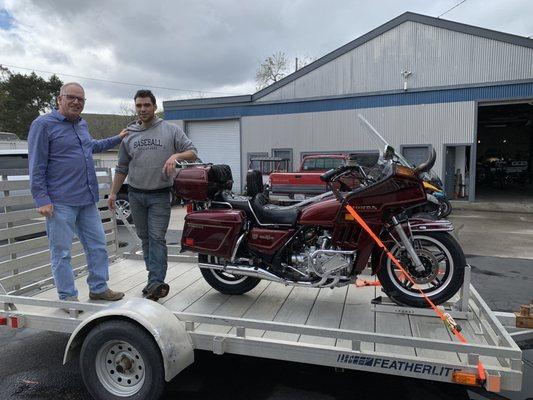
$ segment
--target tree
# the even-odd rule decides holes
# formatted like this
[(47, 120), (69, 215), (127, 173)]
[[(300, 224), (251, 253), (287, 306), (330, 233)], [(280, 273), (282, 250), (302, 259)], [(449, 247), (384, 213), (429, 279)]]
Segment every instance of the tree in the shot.
[[(285, 77), (290, 71), (289, 62), (284, 52), (277, 52), (266, 58), (260, 65), (256, 73), (256, 90), (260, 90)], [(315, 58), (306, 55), (302, 57), (295, 57), (294, 72), (315, 61)]]
[(260, 65), (256, 73), (256, 89), (260, 90), (281, 79), (287, 74), (288, 70), (288, 63), (286, 55), (282, 52), (277, 52), (272, 55), (267, 57)]
[(42, 113), (49, 111), (56, 105), (56, 99), (63, 83), (56, 75), (52, 75), (48, 81), (38, 76), (33, 71), (30, 75), (16, 74), (12, 73), (3, 68), (0, 77), (0, 108), (2, 111), (0, 114), (0, 131), (5, 131), (15, 133), (22, 139), (26, 139), (31, 122)]

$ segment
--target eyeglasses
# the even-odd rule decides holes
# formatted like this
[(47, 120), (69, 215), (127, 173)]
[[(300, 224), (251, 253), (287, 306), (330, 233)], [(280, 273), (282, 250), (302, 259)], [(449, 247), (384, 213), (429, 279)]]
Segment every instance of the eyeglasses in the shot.
[(86, 100), (85, 98), (79, 97), (73, 95), (67, 94), (61, 96), (65, 96), (68, 101), (71, 102), (75, 100), (76, 100), (80, 103), (84, 103)]

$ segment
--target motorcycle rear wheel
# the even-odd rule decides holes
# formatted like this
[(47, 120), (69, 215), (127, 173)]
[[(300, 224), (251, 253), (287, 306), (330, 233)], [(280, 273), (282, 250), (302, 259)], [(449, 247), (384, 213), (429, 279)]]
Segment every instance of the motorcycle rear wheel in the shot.
[[(232, 295), (240, 295), (248, 292), (257, 286), (261, 279), (247, 276), (231, 274), (223, 271), (204, 268), (200, 268), (201, 273), (204, 278), (211, 287), (223, 294)], [(218, 264), (218, 257), (210, 256), (203, 254), (199, 254), (198, 259), (199, 263)]]
[[(446, 302), (458, 292), (463, 283), (466, 260), (463, 252), (459, 244), (452, 235), (446, 232), (413, 233), (413, 242), (415, 249), (426, 269), (423, 273), (417, 273), (406, 252), (396, 244), (390, 249), (392, 253), (415, 280), (426, 296), (436, 305)], [(379, 280), (387, 295), (395, 302), (399, 304), (423, 308), (430, 306), (420, 292), (391, 261), (386, 255), (382, 253), (379, 270), (377, 274)]]

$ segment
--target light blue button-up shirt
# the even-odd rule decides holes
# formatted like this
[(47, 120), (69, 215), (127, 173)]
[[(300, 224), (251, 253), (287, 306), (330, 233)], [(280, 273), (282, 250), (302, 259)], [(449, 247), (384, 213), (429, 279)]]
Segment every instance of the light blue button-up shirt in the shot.
[(60, 204), (74, 206), (81, 206), (98, 202), (99, 198), (97, 177), (95, 171), (92, 153), (102, 152), (119, 144), (122, 140), (118, 135), (113, 137), (95, 141), (90, 135), (86, 121), (80, 118), (75, 122), (71, 122), (57, 110), (53, 110), (51, 113), (40, 116), (34, 120), (31, 125), (28, 137), (29, 161), (31, 191), (37, 207), (49, 204)]

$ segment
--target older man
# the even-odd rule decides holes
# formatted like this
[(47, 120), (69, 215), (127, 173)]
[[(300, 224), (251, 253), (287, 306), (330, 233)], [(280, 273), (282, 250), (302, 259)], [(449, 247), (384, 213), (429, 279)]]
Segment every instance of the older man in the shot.
[(87, 278), (90, 299), (114, 301), (121, 299), (125, 294), (108, 289), (108, 258), (105, 235), (96, 203), (99, 199), (98, 184), (93, 161), (92, 153), (101, 152), (118, 145), (127, 134), (124, 129), (119, 135), (101, 140), (93, 140), (89, 133), (87, 123), (80, 116), (86, 101), (83, 87), (79, 83), (71, 82), (62, 86), (58, 98), (58, 109), (35, 119), (31, 125), (28, 138), (31, 191), (39, 213), (46, 217), (46, 227), (50, 248), (52, 271), (60, 300), (78, 301), (78, 292), (75, 286), (73, 270), (71, 263), (71, 249), (74, 232), (76, 232), (85, 250), (89, 273)]

